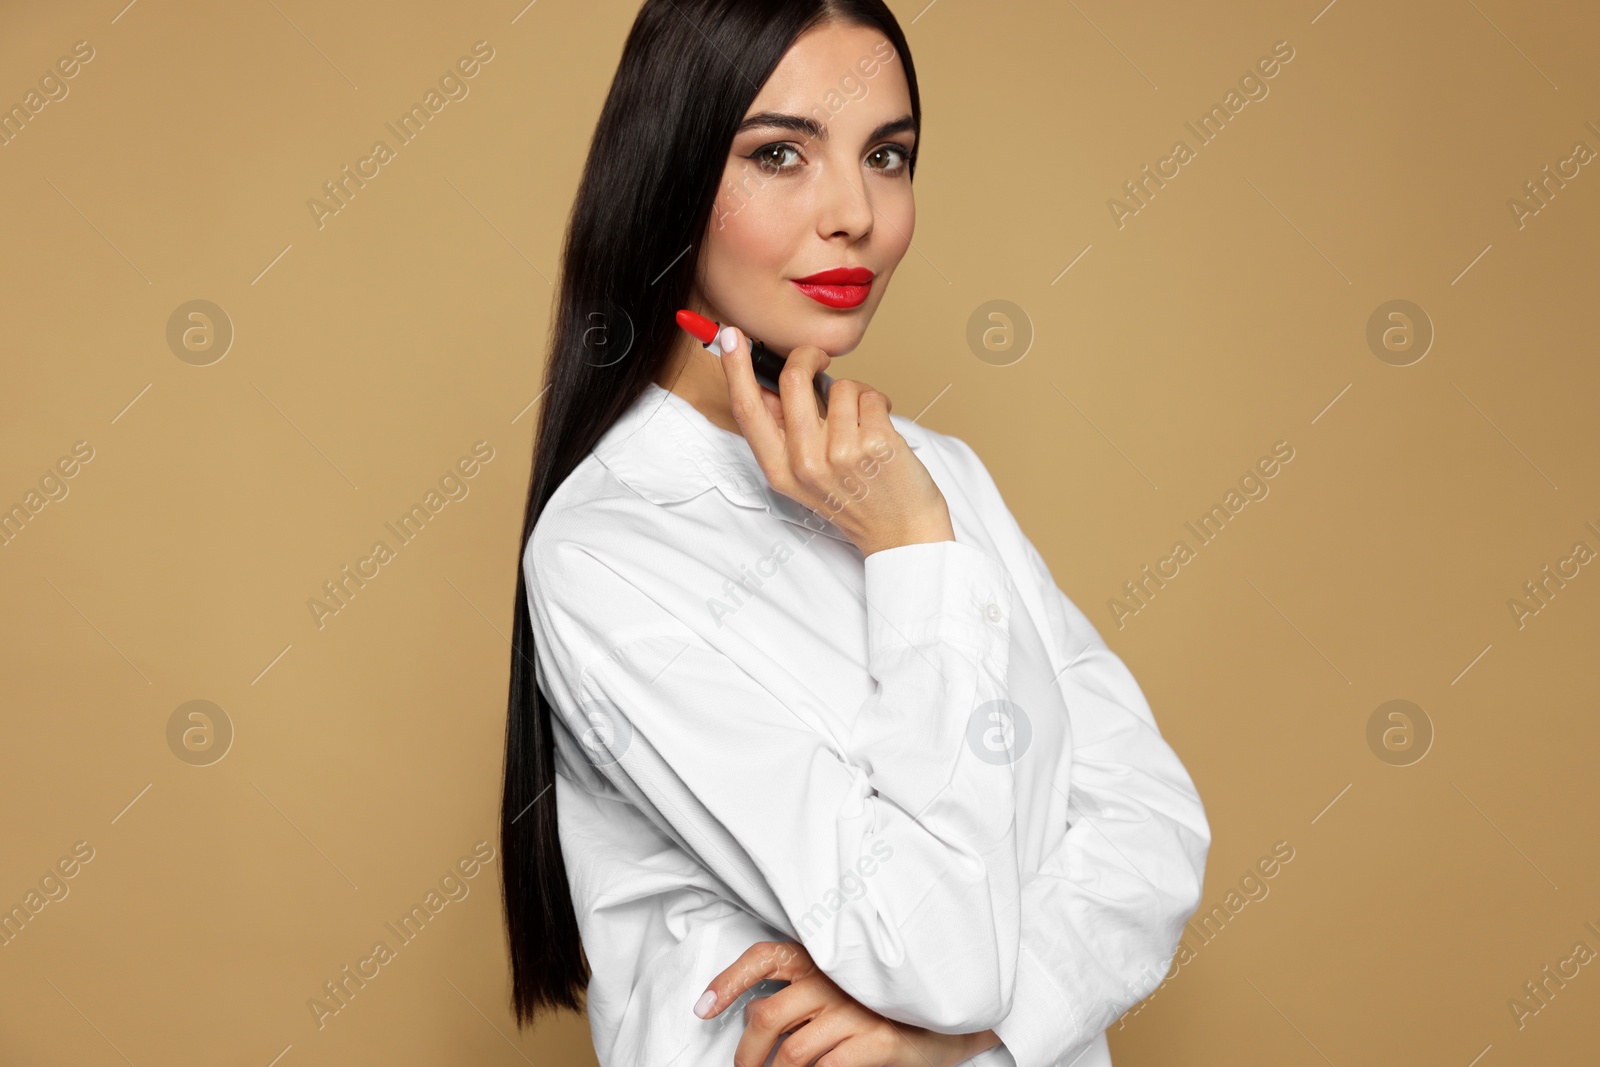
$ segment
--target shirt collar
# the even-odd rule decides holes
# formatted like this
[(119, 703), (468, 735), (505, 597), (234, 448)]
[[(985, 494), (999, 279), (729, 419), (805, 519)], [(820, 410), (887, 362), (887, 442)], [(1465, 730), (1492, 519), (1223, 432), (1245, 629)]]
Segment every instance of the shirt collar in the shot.
[[(764, 509), (781, 519), (851, 544), (844, 533), (814, 510), (776, 491), (767, 481), (745, 437), (715, 425), (685, 399), (652, 381), (607, 431), (594, 448), (595, 455), (621, 481), (640, 496), (658, 505), (685, 501), (713, 488), (736, 505)], [(921, 447), (920, 434), (902, 434), (913, 451)], [(902, 419), (895, 429), (908, 429)]]

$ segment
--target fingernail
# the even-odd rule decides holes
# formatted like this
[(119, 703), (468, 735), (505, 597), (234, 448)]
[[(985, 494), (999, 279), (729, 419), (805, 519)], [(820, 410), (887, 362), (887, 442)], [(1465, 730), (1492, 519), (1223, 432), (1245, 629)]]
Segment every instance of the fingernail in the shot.
[(719, 336), (719, 347), (725, 352), (730, 351), (737, 347), (738, 339), (738, 335), (737, 331), (734, 327), (728, 326), (723, 328)]
[(716, 1002), (717, 996), (714, 990), (708, 988), (696, 1003), (693, 1010), (696, 1015), (703, 1019), (707, 1018)]

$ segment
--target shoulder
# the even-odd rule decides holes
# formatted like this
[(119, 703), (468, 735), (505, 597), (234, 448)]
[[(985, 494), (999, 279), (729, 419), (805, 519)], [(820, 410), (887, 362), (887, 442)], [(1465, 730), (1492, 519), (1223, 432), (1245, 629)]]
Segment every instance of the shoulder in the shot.
[(522, 565), (531, 587), (536, 579), (560, 570), (560, 565), (568, 560), (576, 547), (593, 542), (595, 533), (606, 529), (606, 517), (626, 508), (637, 498), (612, 474), (594, 452), (585, 456), (548, 498), (523, 549)]
[(564, 631), (595, 606), (621, 603), (633, 586), (618, 566), (631, 550), (636, 553), (652, 506), (630, 490), (593, 454), (588, 454), (547, 499), (523, 548), (520, 561), (526, 585), (530, 611), (536, 624)]
[[(946, 495), (960, 534), (962, 519), (1009, 573), (1041, 632), (1066, 638), (1076, 647), (1099, 640), (1086, 618), (1063, 594), (1057, 602), (1058, 587), (1050, 568), (1015, 516), (987, 465), (972, 446), (961, 437), (928, 429), (905, 420), (902, 435), (910, 442), (912, 433), (919, 435), (917, 452)], [(898, 430), (903, 424), (891, 414)]]
[(552, 652), (559, 671), (574, 675), (632, 642), (666, 635), (681, 639), (689, 632), (677, 614), (678, 606), (663, 600), (661, 574), (679, 566), (683, 532), (674, 527), (663, 509), (638, 495), (591, 452), (548, 498), (522, 551), (520, 563), (526, 587), (526, 605), (542, 651)]

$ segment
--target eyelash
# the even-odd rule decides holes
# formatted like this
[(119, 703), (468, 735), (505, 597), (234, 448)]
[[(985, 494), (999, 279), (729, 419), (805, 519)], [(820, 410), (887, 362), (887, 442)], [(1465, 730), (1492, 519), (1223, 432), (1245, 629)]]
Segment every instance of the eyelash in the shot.
[[(869, 155), (869, 157), (885, 150), (896, 152), (901, 156), (901, 161), (893, 167), (878, 167), (872, 168), (891, 176), (897, 176), (915, 162), (917, 154), (915, 149), (907, 149), (901, 145), (892, 142), (877, 146)], [(794, 169), (794, 165), (786, 166), (769, 164), (762, 161), (761, 157), (766, 153), (778, 148), (789, 149), (799, 155), (799, 148), (788, 142), (774, 142), (762, 146), (745, 158), (752, 160), (764, 170), (780, 172)]]

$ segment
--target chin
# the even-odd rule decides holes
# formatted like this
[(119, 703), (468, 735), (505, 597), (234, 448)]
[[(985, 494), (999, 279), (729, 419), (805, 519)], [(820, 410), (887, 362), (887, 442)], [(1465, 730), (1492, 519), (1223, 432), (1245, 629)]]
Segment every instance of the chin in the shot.
[(797, 332), (803, 337), (793, 344), (811, 344), (822, 348), (835, 358), (848, 354), (860, 344), (871, 320), (872, 310), (864, 306), (847, 312), (818, 306), (815, 311), (806, 316), (806, 322)]
[(787, 345), (785, 350), (791, 350), (798, 345), (805, 344), (814, 345), (821, 348), (836, 359), (852, 352), (861, 342), (864, 331), (854, 325), (835, 322), (829, 328), (815, 329), (803, 329), (797, 332), (797, 339)]
[(854, 351), (861, 341), (861, 336), (857, 334), (852, 336), (846, 343), (833, 347), (825, 345), (821, 346), (828, 352), (833, 359), (837, 359), (847, 356)]

